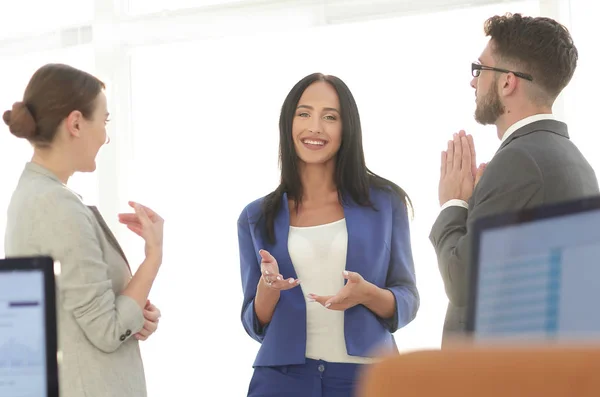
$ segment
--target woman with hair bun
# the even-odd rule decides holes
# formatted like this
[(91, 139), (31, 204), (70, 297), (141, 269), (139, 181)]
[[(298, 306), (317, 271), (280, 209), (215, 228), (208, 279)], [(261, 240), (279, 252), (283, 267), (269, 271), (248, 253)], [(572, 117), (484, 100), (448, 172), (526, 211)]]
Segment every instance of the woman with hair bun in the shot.
[(156, 330), (161, 312), (147, 300), (162, 261), (163, 219), (153, 211), (137, 203), (130, 202), (136, 213), (120, 214), (120, 221), (145, 240), (145, 259), (133, 276), (124, 253), (97, 209), (84, 205), (80, 197), (67, 187), (68, 180), (76, 172), (93, 172), (96, 168), (95, 159), (100, 148), (108, 142), (105, 125), (109, 120), (103, 82), (90, 74), (66, 65), (49, 63), (36, 71), (26, 88), (23, 99), (2, 115), (12, 135), (26, 139), (33, 145), (34, 153), (31, 161), (26, 164), (9, 205), (4, 248), (8, 257), (47, 255), (61, 262), (61, 272), (58, 282), (58, 329), (62, 360), (59, 370), (61, 396), (75, 397), (79, 396), (94, 397), (115, 396), (142, 397), (147, 395), (144, 372), (138, 341), (144, 340)]

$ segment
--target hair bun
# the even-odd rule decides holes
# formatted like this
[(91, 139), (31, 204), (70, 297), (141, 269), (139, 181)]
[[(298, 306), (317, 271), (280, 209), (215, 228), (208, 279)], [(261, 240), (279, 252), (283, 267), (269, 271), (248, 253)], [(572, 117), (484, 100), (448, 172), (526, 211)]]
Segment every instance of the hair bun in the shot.
[(26, 104), (22, 102), (17, 102), (12, 105), (12, 110), (6, 111), (3, 115), (3, 120), (9, 127), (10, 132), (14, 135), (21, 138), (32, 138), (36, 133), (37, 126), (34, 118)]

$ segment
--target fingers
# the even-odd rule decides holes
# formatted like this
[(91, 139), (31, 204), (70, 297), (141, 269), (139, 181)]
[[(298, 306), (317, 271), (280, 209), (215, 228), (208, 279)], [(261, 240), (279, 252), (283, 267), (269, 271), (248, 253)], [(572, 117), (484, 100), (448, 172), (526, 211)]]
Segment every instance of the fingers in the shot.
[(142, 207), (142, 206), (136, 203), (133, 203), (133, 207), (140, 223), (142, 227), (149, 226), (152, 222), (148, 216), (148, 215)]
[[(161, 220), (164, 220), (157, 213), (148, 207), (133, 201), (129, 201), (128, 203), (131, 207), (135, 209), (137, 205), (148, 217), (150, 219), (154, 222)], [(137, 210), (136, 213), (137, 215)]]
[(160, 312), (160, 308), (159, 310), (155, 305), (151, 304), (150, 306), (150, 310), (155, 311), (157, 314), (157, 318), (160, 319), (162, 315), (161, 310)]
[(139, 219), (137, 215), (135, 214), (119, 214), (118, 219), (120, 223), (126, 226), (137, 234), (140, 234), (141, 228), (141, 224)]
[(280, 278), (282, 279), (276, 279), (269, 284), (270, 283), (267, 283), (268, 287), (273, 289), (282, 291), (284, 290), (288, 290), (296, 287), (301, 284), (299, 279), (290, 278), (286, 279)]
[(343, 303), (343, 301), (347, 298), (342, 294), (340, 293), (332, 297), (325, 302), (325, 307), (328, 308), (333, 308)]
[[(268, 275), (275, 276), (279, 275), (279, 272), (277, 264), (273, 257), (271, 256), (273, 260), (261, 258), (261, 263), (260, 265), (261, 269), (261, 273), (264, 275)], [(265, 254), (261, 254), (261, 256), (263, 255)]]
[(473, 169), (472, 164), (472, 155), (470, 147), (469, 142), (466, 136), (461, 136), (460, 141), (462, 157), (462, 168), (461, 168), (464, 172), (468, 172), (471, 175), (473, 175), (472, 170)]
[(146, 320), (156, 323), (159, 320), (160, 316), (160, 311), (153, 305), (152, 304), (149, 308), (144, 310), (144, 316)]
[(144, 327), (137, 333), (139, 334), (146, 337), (150, 336), (151, 334), (155, 332), (158, 326), (158, 323), (146, 320), (144, 324)]
[(471, 155), (471, 171), (474, 176), (475, 176), (477, 171), (476, 166), (477, 162), (476, 161), (476, 154), (473, 136), (471, 135), (467, 135), (467, 138), (470, 149)]
[(118, 213), (118, 218), (121, 223), (139, 223), (139, 221), (137, 215), (134, 213), (120, 213), (119, 215)]
[(154, 322), (155, 321), (146, 320), (144, 324), (144, 328), (139, 332), (147, 332), (148, 334), (148, 336), (156, 331), (158, 326), (158, 321)]
[(263, 262), (270, 263), (276, 262), (275, 258), (267, 251), (262, 249), (258, 251), (261, 257)]
[(143, 341), (145, 340), (157, 330), (158, 324), (150, 321), (145, 321), (144, 326), (139, 332), (135, 334), (136, 339)]
[(447, 150), (442, 152), (441, 159), (441, 166), (440, 173), (442, 177), (452, 170), (465, 171), (469, 170), (474, 177), (477, 171), (476, 162), (476, 155), (473, 137), (471, 135), (467, 135), (464, 130), (460, 130), (459, 132), (454, 134), (452, 140), (448, 141), (448, 145)]
[(448, 172), (453, 169), (454, 151), (454, 143), (451, 139), (448, 143), (446, 159), (446, 172)]
[(321, 296), (311, 293), (307, 295), (309, 302), (315, 302), (320, 304), (326, 308), (332, 310), (345, 310), (343, 303), (347, 297), (341, 292), (333, 296)]
[(443, 177), (446, 175), (447, 161), (447, 153), (446, 151), (442, 151), (441, 156), (441, 163), (440, 176)]
[(487, 163), (481, 163), (477, 169), (475, 179), (475, 186), (477, 185), (483, 174), (487, 166)]
[(310, 293), (307, 295), (309, 299), (309, 302), (316, 302), (327, 308), (328, 308), (332, 305), (328, 303), (329, 300), (333, 298), (333, 296), (321, 296), (314, 294)]
[(459, 133), (454, 135), (453, 146), (453, 151), (454, 149), (453, 158), (453, 168), (456, 170), (460, 170), (462, 167), (462, 147), (461, 140), (462, 138)]
[(283, 276), (282, 276), (276, 272), (267, 270), (264, 270), (262, 276), (262, 277), (267, 284), (270, 285), (274, 282), (277, 281), (281, 281), (283, 280)]
[(151, 333), (147, 330), (144, 328), (143, 328), (135, 335), (138, 335), (145, 338), (149, 337)]
[(145, 320), (143, 328), (139, 332), (135, 334), (136, 339), (143, 341), (145, 340), (152, 334), (157, 330), (159, 321), (161, 314), (159, 309), (147, 300), (146, 306), (143, 313)]
[(139, 341), (143, 341), (147, 340), (148, 336), (144, 336), (140, 333), (136, 333), (135, 336), (135, 338)]
[(355, 272), (345, 271), (343, 273), (343, 277), (347, 280), (351, 281), (352, 282), (360, 282), (362, 277), (357, 273)]
[(138, 206), (145, 211), (147, 215), (152, 216), (157, 215), (154, 211), (147, 207), (143, 205), (133, 201), (128, 201), (128, 205), (135, 209), (137, 205)]
[(142, 234), (142, 230), (141, 226), (135, 225), (127, 225), (127, 228), (136, 234), (141, 237), (143, 237)]

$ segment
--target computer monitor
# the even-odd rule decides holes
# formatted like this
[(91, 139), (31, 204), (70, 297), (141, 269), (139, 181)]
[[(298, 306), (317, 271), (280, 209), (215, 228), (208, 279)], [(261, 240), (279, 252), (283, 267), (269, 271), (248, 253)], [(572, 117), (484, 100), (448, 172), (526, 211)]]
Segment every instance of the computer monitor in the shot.
[(0, 259), (0, 396), (23, 397), (58, 397), (58, 366), (55, 273), (54, 259), (47, 257), (33, 257), (29, 258)]
[(600, 197), (590, 197), (585, 199), (544, 206), (518, 212), (483, 218), (475, 222), (473, 231), (470, 294), (467, 322), (467, 328), (475, 342), (508, 341), (546, 342), (551, 341), (559, 342), (600, 341), (600, 316), (595, 308), (600, 299)]

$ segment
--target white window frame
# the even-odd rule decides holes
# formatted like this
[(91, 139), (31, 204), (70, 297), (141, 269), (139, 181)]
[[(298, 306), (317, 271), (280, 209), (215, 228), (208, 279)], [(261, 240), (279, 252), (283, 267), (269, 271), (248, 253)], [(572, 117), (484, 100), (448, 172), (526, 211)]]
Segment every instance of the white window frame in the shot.
[[(128, 172), (121, 172), (126, 165), (122, 160), (133, 157), (135, 144), (132, 134), (130, 49), (137, 46), (191, 40), (243, 33), (244, 25), (240, 30), (239, 22), (245, 20), (251, 21), (250, 15), (290, 17), (291, 9), (297, 17), (296, 26), (290, 26), (289, 18), (286, 22), (286, 28), (303, 28), (435, 12), (460, 8), (512, 2), (505, 0), (421, 0), (417, 2), (393, 0), (250, 0), (227, 4), (133, 16), (127, 15), (128, 1), (114, 0), (94, 0), (94, 11), (92, 25), (73, 26), (47, 33), (4, 40), (0, 40), (0, 56), (7, 56), (42, 50), (57, 49), (91, 43), (94, 47), (96, 74), (109, 84), (108, 97), (110, 107), (116, 110), (108, 131), (111, 137), (111, 144), (104, 148), (98, 166), (99, 207), (105, 215), (109, 226), (119, 234), (115, 215), (128, 199), (120, 194), (128, 183)], [(570, 28), (569, 0), (539, 0), (541, 15), (557, 18)], [(557, 102), (554, 109), (559, 118), (566, 116), (565, 98), (570, 94), (566, 91)], [(283, 26), (257, 26), (249, 24), (253, 31), (275, 31)]]

